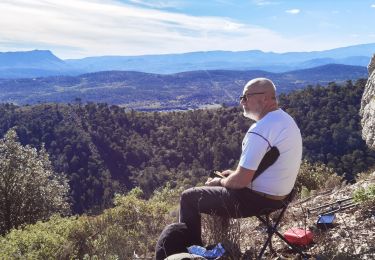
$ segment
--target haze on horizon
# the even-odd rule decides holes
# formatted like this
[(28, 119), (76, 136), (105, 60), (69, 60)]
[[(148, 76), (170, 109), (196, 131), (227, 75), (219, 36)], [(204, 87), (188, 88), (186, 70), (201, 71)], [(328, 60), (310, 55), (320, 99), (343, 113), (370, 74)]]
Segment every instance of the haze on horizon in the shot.
[(222, 50), (232, 51), (257, 50), (278, 52), (301, 51), (316, 51), (375, 42), (375, 0), (308, 1), (294, 0), (215, 0), (208, 1), (192, 0), (90, 0), (1, 0), (0, 5), (0, 27), (2, 32), (0, 36), (0, 52), (35, 50), (33, 49), (50, 50), (61, 59), (111, 55), (134, 55), (180, 53), (199, 51)]

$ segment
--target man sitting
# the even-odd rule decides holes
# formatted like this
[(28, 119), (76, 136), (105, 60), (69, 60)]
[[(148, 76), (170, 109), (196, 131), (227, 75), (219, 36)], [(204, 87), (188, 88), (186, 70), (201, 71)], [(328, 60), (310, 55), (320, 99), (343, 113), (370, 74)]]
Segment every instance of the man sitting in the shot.
[[(237, 218), (258, 215), (273, 211), (282, 207), (285, 199), (293, 188), (300, 166), (302, 154), (302, 138), (298, 127), (292, 117), (278, 107), (276, 96), (276, 88), (271, 80), (264, 78), (257, 78), (248, 82), (245, 86), (240, 101), (244, 111), (244, 116), (255, 121), (250, 127), (243, 140), (242, 147), (242, 152), (238, 166), (235, 170), (226, 170), (221, 173), (225, 178), (214, 177), (208, 179), (204, 187), (196, 187), (185, 190), (181, 195), (180, 204), (180, 222), (186, 224), (193, 245), (203, 245), (201, 237), (201, 218), (200, 213), (213, 214), (228, 218)], [(278, 159), (253, 181), (254, 176), (264, 156), (273, 147), (277, 147), (279, 154)]]

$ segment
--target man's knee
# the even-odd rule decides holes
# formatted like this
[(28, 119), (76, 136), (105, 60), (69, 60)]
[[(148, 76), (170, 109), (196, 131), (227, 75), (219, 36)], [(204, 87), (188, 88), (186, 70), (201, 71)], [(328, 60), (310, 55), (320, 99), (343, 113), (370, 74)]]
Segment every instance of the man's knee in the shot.
[(186, 204), (186, 203), (194, 201), (194, 198), (196, 198), (198, 193), (197, 189), (195, 188), (190, 188), (184, 191), (183, 191), (180, 197), (180, 204)]

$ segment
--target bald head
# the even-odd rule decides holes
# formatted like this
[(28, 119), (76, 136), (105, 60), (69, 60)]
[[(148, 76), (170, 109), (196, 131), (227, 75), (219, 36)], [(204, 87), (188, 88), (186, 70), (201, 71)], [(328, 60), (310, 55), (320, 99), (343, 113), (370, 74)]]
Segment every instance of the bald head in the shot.
[(268, 96), (272, 96), (275, 97), (276, 95), (276, 88), (273, 82), (270, 80), (266, 78), (257, 78), (250, 80), (245, 86), (243, 92), (243, 94), (251, 92), (263, 92), (267, 94)]
[(278, 109), (278, 103), (276, 97), (276, 88), (273, 82), (266, 78), (256, 78), (249, 81), (245, 86), (243, 91), (243, 95), (240, 103), (243, 107), (245, 116), (254, 120), (257, 121), (264, 117), (268, 113)]

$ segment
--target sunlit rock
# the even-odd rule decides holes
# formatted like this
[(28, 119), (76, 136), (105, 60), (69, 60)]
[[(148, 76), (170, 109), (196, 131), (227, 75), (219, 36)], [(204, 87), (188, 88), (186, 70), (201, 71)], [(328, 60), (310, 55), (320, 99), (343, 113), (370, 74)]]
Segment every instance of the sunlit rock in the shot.
[(369, 77), (362, 97), (360, 115), (361, 113), (362, 118), (361, 122), (362, 126), (362, 137), (371, 148), (375, 149), (375, 54), (374, 54), (368, 66)]

